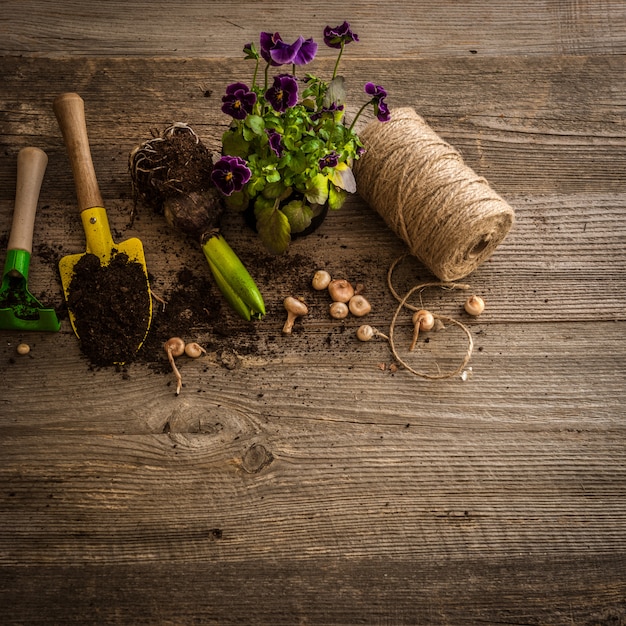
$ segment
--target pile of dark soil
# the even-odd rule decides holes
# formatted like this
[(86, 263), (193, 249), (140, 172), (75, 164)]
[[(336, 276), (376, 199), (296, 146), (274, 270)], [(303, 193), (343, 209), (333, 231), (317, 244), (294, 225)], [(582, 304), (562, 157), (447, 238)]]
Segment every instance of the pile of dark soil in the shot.
[(93, 364), (103, 366), (132, 361), (147, 332), (150, 314), (150, 292), (143, 266), (130, 260), (125, 253), (114, 254), (109, 264), (102, 266), (98, 257), (87, 253), (82, 256), (74, 267), (74, 273), (68, 289), (67, 307), (73, 314), (76, 331), (80, 339), (81, 349)]

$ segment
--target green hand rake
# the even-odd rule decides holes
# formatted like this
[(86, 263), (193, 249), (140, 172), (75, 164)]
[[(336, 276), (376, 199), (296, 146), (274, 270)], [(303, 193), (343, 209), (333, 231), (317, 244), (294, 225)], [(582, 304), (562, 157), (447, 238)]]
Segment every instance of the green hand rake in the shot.
[(34, 147), (25, 147), (18, 153), (16, 194), (12, 225), (0, 291), (0, 329), (7, 329), (25, 331), (59, 331), (60, 323), (54, 309), (45, 308), (28, 290), (28, 274), (32, 250), (33, 229), (39, 194), (48, 159), (44, 151)]

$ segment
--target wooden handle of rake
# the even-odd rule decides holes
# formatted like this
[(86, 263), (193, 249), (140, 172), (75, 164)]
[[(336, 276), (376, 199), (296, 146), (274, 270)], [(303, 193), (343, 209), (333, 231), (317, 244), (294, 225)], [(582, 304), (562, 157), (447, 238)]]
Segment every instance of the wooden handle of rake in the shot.
[(17, 162), (17, 177), (15, 201), (12, 227), (8, 243), (8, 250), (24, 250), (32, 255), (32, 243), (35, 217), (40, 191), (48, 161), (48, 157), (44, 151), (35, 147), (26, 147), (19, 151)]

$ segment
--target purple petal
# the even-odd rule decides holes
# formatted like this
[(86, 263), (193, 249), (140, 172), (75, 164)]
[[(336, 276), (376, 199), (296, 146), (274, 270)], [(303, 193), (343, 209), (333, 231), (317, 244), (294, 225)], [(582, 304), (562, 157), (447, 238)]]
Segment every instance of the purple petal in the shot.
[(303, 42), (293, 61), (294, 64), (300, 66), (305, 65), (311, 62), (315, 57), (318, 48), (318, 44), (311, 38), (308, 39), (303, 41)]
[(271, 57), (270, 52), (277, 42), (281, 42), (282, 40), (279, 33), (260, 32), (260, 46), (261, 48), (260, 52), (263, 59), (268, 63), (272, 65), (279, 65), (272, 61)]
[(382, 98), (377, 104), (376, 114), (377, 118), (380, 122), (385, 122), (389, 121), (391, 116), (388, 106)]
[(387, 96), (387, 92), (382, 86), (376, 85), (372, 82), (365, 83), (364, 89), (367, 94), (373, 97), (379, 98)]
[(244, 83), (240, 82), (229, 84), (226, 89), (226, 94), (231, 95), (229, 94), (233, 94), (237, 91), (240, 90), (249, 91), (249, 90), (248, 86)]
[(282, 139), (281, 135), (276, 130), (272, 129), (265, 129), (268, 136), (269, 144), (271, 149), (277, 157), (281, 157), (283, 152)]
[(289, 64), (293, 63), (295, 58), (301, 47), (304, 41), (303, 37), (299, 36), (293, 44), (289, 45), (281, 40), (276, 42), (269, 52), (272, 61), (280, 65)]

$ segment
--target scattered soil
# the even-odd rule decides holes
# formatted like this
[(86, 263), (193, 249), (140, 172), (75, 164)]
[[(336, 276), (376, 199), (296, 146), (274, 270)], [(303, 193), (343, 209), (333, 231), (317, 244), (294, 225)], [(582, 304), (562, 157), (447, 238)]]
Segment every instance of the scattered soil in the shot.
[[(257, 332), (265, 322), (247, 322), (241, 319), (231, 310), (213, 281), (210, 271), (198, 246), (198, 263), (187, 263), (178, 272), (172, 287), (158, 294), (166, 304), (154, 300), (150, 329), (138, 353), (122, 355), (116, 354), (99, 344), (112, 340), (106, 338), (107, 329), (103, 327), (90, 343), (81, 342), (81, 350), (93, 368), (107, 367), (119, 362), (144, 364), (159, 374), (172, 373), (162, 345), (171, 337), (180, 336), (186, 341), (198, 341), (208, 352), (213, 353), (222, 367), (230, 369), (237, 366), (239, 356), (259, 356), (271, 358), (283, 352), (283, 344), (279, 329), (275, 335)], [(260, 247), (244, 259), (262, 292), (265, 300), (269, 319), (278, 317), (281, 324), (283, 318), (282, 299), (287, 295), (306, 296), (308, 305), (316, 306), (315, 300), (319, 294), (311, 291), (310, 280), (319, 263), (316, 259), (290, 251), (286, 255), (274, 256)], [(58, 272), (58, 262), (66, 252), (62, 244), (51, 244), (37, 241), (34, 245), (34, 254)], [(49, 293), (44, 291), (33, 294), (43, 303), (57, 302), (55, 309), (60, 320), (68, 318), (66, 303), (59, 299), (59, 292)], [(106, 315), (103, 304), (100, 300), (92, 328)], [(142, 271), (142, 283), (138, 290), (145, 295), (145, 276)], [(318, 306), (327, 308), (326, 298), (320, 296)], [(149, 281), (153, 285), (159, 282), (149, 274)], [(138, 331), (133, 342), (136, 348), (143, 336), (137, 341)], [(171, 250), (164, 241), (164, 254)], [(100, 274), (101, 268), (94, 263), (96, 274)], [(127, 369), (119, 365), (112, 365), (123, 372)], [(300, 327), (295, 325), (294, 334), (300, 332)], [(95, 278), (89, 276), (90, 289)], [(121, 279), (129, 286), (128, 276)], [(195, 242), (189, 240), (190, 247), (196, 247)], [(280, 289), (276, 289), (277, 279), (280, 283)], [(145, 321), (140, 325), (145, 330)]]
[[(206, 272), (184, 268), (178, 272), (175, 287), (170, 291), (162, 295), (167, 304), (153, 303), (153, 318), (149, 334), (135, 360), (146, 364), (159, 373), (171, 372), (163, 347), (164, 342), (177, 335), (187, 341), (197, 341), (209, 352), (214, 353), (220, 365), (228, 369), (236, 367), (240, 356), (259, 356), (270, 357), (282, 349), (280, 341), (273, 343), (275, 337), (259, 334), (258, 329), (264, 322), (248, 322), (239, 318), (230, 308), (215, 285), (207, 265)], [(262, 290), (269, 316), (279, 310), (282, 318), (282, 298), (289, 293), (306, 294), (310, 291), (309, 280), (316, 266), (315, 261), (303, 255), (275, 256), (259, 250), (249, 262), (254, 269), (254, 278)], [(272, 295), (263, 285), (273, 285), (280, 275), (281, 290)]]

